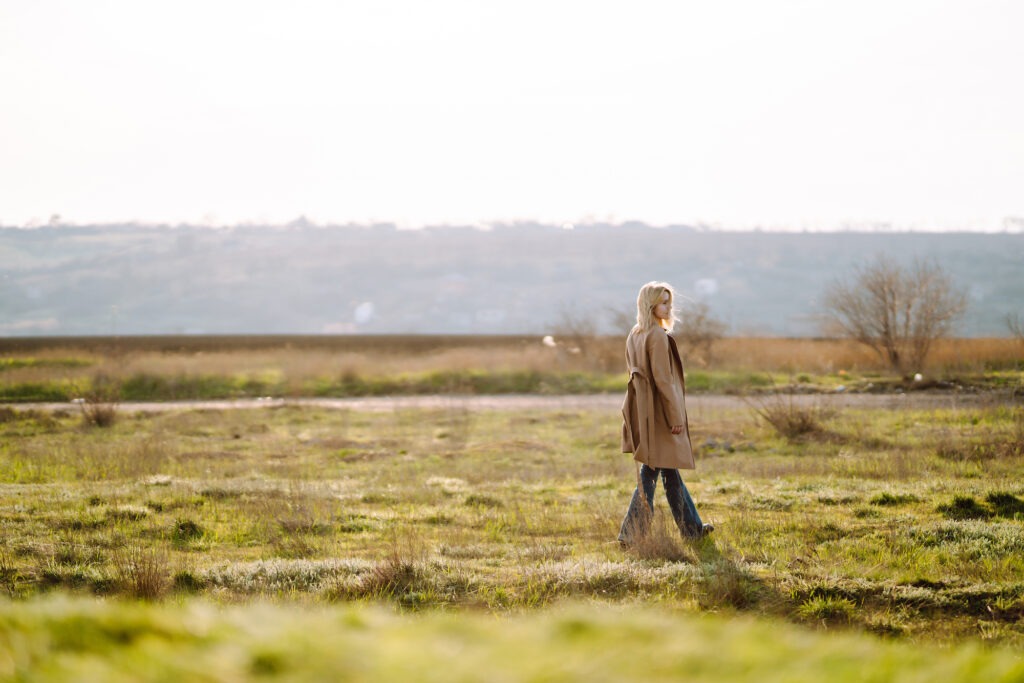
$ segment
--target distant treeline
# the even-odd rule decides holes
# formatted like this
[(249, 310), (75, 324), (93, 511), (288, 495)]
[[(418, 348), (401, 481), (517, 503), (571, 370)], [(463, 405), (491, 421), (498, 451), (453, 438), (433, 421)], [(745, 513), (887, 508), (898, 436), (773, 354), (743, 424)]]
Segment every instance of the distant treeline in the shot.
[(1024, 234), (843, 232), (829, 233), (713, 232), (682, 226), (656, 228), (637, 223), (576, 225), (572, 230), (532, 223), (493, 226), (489, 231), (464, 226), (400, 230), (391, 225), (318, 227), (299, 220), (289, 226), (221, 228), (122, 225), (0, 229), (0, 336), (94, 335), (387, 334), (548, 334), (570, 317), (588, 316), (598, 333), (619, 334), (632, 312), (638, 287), (648, 280), (671, 281), (683, 296), (707, 303), (714, 317), (725, 322), (729, 334), (743, 336), (814, 336), (820, 334), (821, 293), (830, 281), (883, 252), (898, 261), (930, 259), (945, 267), (971, 303), (956, 336), (1005, 336), (1007, 314), (1024, 313)]

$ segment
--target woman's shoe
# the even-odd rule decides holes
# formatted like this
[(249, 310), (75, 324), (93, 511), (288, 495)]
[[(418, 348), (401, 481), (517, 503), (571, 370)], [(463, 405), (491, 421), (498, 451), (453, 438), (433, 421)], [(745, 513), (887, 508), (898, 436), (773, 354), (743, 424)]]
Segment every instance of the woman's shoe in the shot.
[(699, 540), (707, 537), (714, 529), (714, 525), (706, 522), (696, 533), (690, 534), (684, 534), (683, 537), (690, 540)]

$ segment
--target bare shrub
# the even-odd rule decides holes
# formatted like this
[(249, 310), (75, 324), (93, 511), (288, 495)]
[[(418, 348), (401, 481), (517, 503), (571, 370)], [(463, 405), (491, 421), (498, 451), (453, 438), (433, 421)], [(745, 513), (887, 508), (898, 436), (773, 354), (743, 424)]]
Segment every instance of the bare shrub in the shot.
[(564, 306), (559, 312), (552, 330), (556, 339), (561, 341), (567, 345), (566, 351), (586, 357), (590, 348), (597, 335), (597, 317), (589, 311), (580, 311)]
[(158, 549), (131, 542), (114, 550), (111, 557), (114, 568), (116, 581), (123, 592), (135, 598), (146, 600), (156, 600), (165, 595), (171, 583), (167, 554)]
[[(678, 323), (672, 335), (681, 347), (681, 350), (687, 357), (705, 366), (713, 361), (713, 345), (724, 337), (727, 327), (725, 323), (714, 317), (708, 303), (687, 300), (680, 297), (677, 301), (681, 303)], [(628, 313), (624, 310), (608, 308), (605, 316), (612, 328), (622, 336), (627, 335), (636, 323), (635, 312)], [(616, 339), (614, 359), (619, 366), (622, 362), (621, 340)]]
[(104, 428), (112, 426), (117, 418), (121, 392), (120, 382), (104, 375), (97, 375), (92, 381), (88, 389), (83, 392), (83, 397), (79, 400), (84, 422), (88, 426)]
[(1013, 337), (1023, 344), (1024, 342), (1024, 320), (1016, 313), (1012, 313), (1006, 315), (1005, 322), (1007, 328)]
[(814, 403), (804, 405), (796, 399), (793, 393), (775, 393), (754, 397), (748, 397), (746, 401), (755, 416), (773, 428), (777, 434), (792, 442), (797, 442), (816, 437), (831, 437), (836, 436), (825, 428), (824, 421), (834, 416), (834, 410)]
[(835, 280), (826, 290), (823, 302), (826, 332), (837, 332), (871, 348), (897, 372), (904, 374), (922, 369), (932, 344), (949, 332), (953, 324), (966, 310), (966, 298), (962, 292), (956, 290), (949, 275), (937, 264), (918, 260), (905, 269), (882, 254), (872, 262), (858, 268), (851, 280)]
[(685, 302), (682, 307), (679, 324), (673, 335), (683, 348), (685, 354), (705, 366), (712, 362), (712, 355), (713, 345), (724, 336), (726, 329), (725, 323), (715, 318), (711, 313), (709, 305), (704, 302)]
[[(563, 307), (551, 328), (553, 345), (553, 349), (559, 370), (574, 369), (594, 370), (607, 372), (620, 370), (624, 367), (623, 352), (623, 337), (618, 335), (610, 336), (599, 334), (599, 321), (602, 317), (601, 312), (583, 311)], [(625, 329), (625, 334), (631, 329), (631, 325)], [(626, 324), (621, 320), (614, 325)], [(549, 341), (544, 345), (552, 345)]]
[(629, 333), (636, 323), (636, 316), (635, 311), (631, 311), (626, 307), (609, 307), (605, 309), (605, 317), (608, 322), (610, 328), (617, 334), (624, 337)]

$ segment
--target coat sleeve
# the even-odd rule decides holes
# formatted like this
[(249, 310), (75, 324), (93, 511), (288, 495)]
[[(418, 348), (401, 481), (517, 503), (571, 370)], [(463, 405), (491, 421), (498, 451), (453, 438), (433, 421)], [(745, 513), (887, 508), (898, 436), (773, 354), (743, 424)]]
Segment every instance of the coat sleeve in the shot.
[(684, 425), (686, 420), (679, 378), (673, 377), (672, 368), (672, 360), (667, 333), (655, 329), (648, 337), (648, 344), (649, 362), (653, 381), (657, 389), (658, 396), (666, 418), (670, 426)]

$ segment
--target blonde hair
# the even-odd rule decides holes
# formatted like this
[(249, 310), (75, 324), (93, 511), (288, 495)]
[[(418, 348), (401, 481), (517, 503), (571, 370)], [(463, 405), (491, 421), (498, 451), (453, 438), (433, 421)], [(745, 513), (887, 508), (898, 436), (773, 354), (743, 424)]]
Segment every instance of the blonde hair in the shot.
[[(637, 297), (637, 329), (643, 331), (659, 325), (668, 332), (671, 332), (677, 320), (676, 311), (673, 305), (675, 300), (675, 292), (669, 283), (653, 281), (642, 286)], [(662, 320), (655, 317), (653, 313), (654, 307), (658, 304), (665, 293), (669, 295), (669, 302), (670, 311), (669, 318)]]

